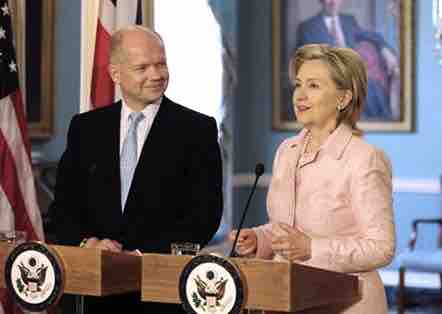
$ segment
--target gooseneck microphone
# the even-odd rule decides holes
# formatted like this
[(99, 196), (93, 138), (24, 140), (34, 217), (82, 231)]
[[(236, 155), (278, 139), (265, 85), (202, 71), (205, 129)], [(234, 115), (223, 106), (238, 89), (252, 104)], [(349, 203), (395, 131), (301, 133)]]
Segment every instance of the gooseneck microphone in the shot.
[(237, 256), (235, 252), (235, 248), (238, 240), (239, 235), (243, 225), (247, 211), (249, 207), (251, 199), (256, 189), (259, 178), (261, 177), (265, 170), (264, 166), (262, 163), (258, 163), (255, 167), (255, 180), (250, 193), (244, 210), (238, 227), (236, 236), (232, 246), (231, 251), (229, 255), (231, 257), (233, 257)]

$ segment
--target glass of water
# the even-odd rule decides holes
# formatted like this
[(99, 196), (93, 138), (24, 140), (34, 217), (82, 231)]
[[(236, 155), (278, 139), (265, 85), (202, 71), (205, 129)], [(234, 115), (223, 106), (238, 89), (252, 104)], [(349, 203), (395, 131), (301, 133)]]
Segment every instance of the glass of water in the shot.
[(197, 255), (200, 250), (200, 245), (195, 243), (185, 242), (181, 242), (183, 243), (172, 243), (171, 246), (171, 254), (174, 255)]

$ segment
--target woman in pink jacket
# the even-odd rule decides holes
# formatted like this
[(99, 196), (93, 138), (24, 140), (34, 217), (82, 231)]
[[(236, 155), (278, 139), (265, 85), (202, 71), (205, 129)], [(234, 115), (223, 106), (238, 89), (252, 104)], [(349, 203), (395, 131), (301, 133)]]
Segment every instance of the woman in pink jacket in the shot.
[[(376, 269), (391, 263), (395, 249), (395, 235), (392, 202), (392, 178), (391, 165), (386, 155), (380, 150), (364, 141), (356, 124), (362, 110), (367, 92), (367, 77), (365, 65), (359, 55), (350, 49), (315, 44), (300, 47), (290, 61), (290, 78), (295, 87), (293, 98), (294, 109), (297, 119), (304, 127), (300, 134), (283, 142), (277, 150), (274, 162), (272, 178), (267, 197), (269, 223), (252, 229), (244, 229), (239, 236), (237, 251), (240, 255), (251, 255), (266, 259), (281, 259), (334, 271), (358, 275), (363, 282), (361, 299), (351, 303), (314, 308), (301, 313), (362, 313), (379, 314), (388, 312), (384, 288)], [(233, 231), (230, 238), (234, 238), (237, 231)]]

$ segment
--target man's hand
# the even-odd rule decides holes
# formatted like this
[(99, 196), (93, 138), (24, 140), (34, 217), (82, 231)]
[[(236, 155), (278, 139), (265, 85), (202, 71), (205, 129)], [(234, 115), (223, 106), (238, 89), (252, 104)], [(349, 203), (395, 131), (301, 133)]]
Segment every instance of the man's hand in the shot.
[(382, 55), (386, 65), (388, 74), (394, 76), (398, 76), (400, 73), (400, 71), (397, 57), (395, 56), (391, 50), (385, 47), (384, 47), (381, 52)]
[(100, 240), (95, 237), (92, 237), (87, 240), (84, 246), (86, 248), (96, 248), (104, 250), (106, 250), (114, 252), (121, 252), (122, 250), (122, 244), (114, 240), (108, 239), (104, 239)]

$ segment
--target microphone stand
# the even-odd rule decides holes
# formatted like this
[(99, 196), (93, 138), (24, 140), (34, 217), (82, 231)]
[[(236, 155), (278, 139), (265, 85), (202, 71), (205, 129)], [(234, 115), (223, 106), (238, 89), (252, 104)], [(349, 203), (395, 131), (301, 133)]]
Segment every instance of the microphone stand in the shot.
[(264, 171), (264, 167), (262, 164), (258, 164), (255, 169), (255, 174), (256, 174), (254, 183), (252, 187), (251, 193), (249, 195), (246, 205), (245, 209), (243, 212), (238, 229), (237, 233), (230, 252), (229, 257), (236, 257), (237, 255), (235, 251), (235, 249), (239, 236), (241, 230), (243, 225), (248, 208), (250, 204), (250, 202), (255, 190), (259, 179), (263, 173)]
[(75, 295), (75, 314), (84, 314), (84, 296), (82, 295)]

